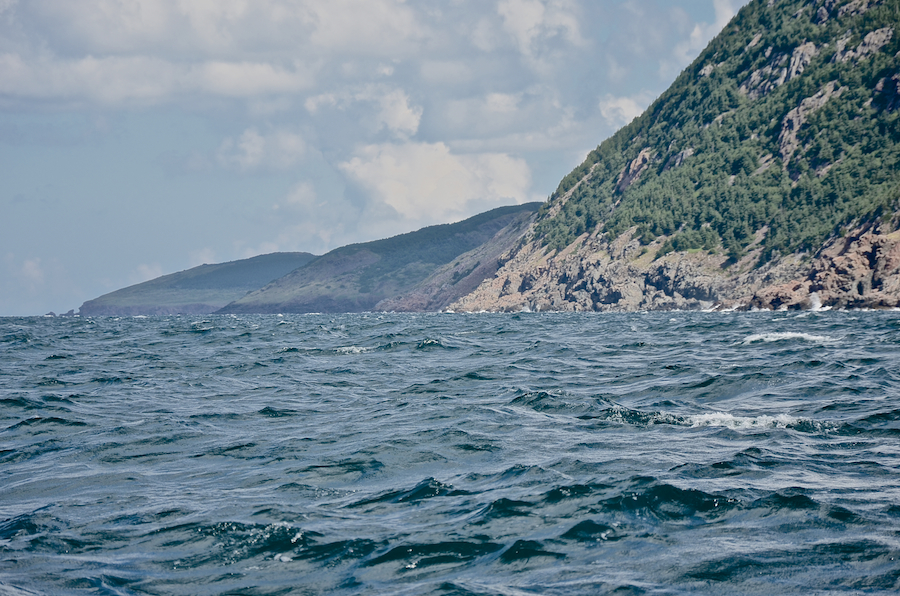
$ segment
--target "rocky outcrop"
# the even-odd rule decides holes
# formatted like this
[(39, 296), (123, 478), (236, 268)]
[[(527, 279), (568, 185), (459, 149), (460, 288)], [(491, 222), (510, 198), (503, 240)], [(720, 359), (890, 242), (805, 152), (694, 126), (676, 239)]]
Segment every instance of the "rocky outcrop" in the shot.
[(843, 308), (871, 307), (880, 308), (900, 306), (900, 232), (886, 233), (878, 226), (870, 226), (831, 241), (812, 259), (797, 254), (782, 258), (758, 268), (753, 267), (757, 254), (752, 252), (739, 263), (730, 263), (725, 256), (703, 252), (671, 253), (657, 259), (656, 254), (663, 238), (645, 247), (628, 232), (610, 243), (603, 237), (585, 235), (561, 253), (548, 252), (533, 240), (513, 254), (508, 254), (495, 276), (483, 282), (477, 289), (449, 306), (454, 311), (622, 311), (716, 309), (798, 309), (828, 306)]
[(819, 53), (814, 43), (806, 42), (795, 48), (789, 57), (786, 53), (777, 53), (773, 55), (773, 48), (768, 48), (766, 52), (766, 58), (770, 58), (765, 66), (755, 71), (740, 85), (739, 90), (751, 99), (759, 99), (785, 83), (801, 75), (812, 60)]
[(807, 42), (795, 48), (788, 67), (787, 78), (788, 81), (800, 76), (818, 52), (815, 44)]
[(783, 283), (801, 274), (799, 259), (790, 259), (739, 275), (740, 263), (732, 270), (726, 269), (727, 256), (706, 253), (671, 253), (656, 260), (655, 255), (665, 239), (661, 238), (646, 247), (632, 237), (633, 230), (610, 242), (603, 236), (584, 236), (562, 253), (549, 253), (533, 241), (509, 258), (494, 278), (486, 281), (472, 293), (451, 305), (450, 309), (468, 311), (548, 311), (619, 311), (708, 309), (716, 306), (737, 304), (743, 297), (745, 305), (752, 291), (774, 283)]
[(761, 68), (754, 71), (739, 87), (740, 92), (752, 99), (757, 99), (766, 95), (784, 83), (787, 78), (787, 70), (784, 66), (788, 60), (788, 56), (782, 53), (778, 53), (773, 56), (771, 46), (766, 53), (766, 57), (770, 59), (768, 63)]
[(832, 81), (816, 94), (811, 97), (803, 99), (798, 107), (789, 111), (782, 123), (782, 129), (779, 137), (780, 151), (783, 162), (787, 165), (790, 161), (795, 151), (799, 148), (798, 135), (799, 130), (810, 115), (825, 105), (832, 96), (838, 96), (844, 91), (843, 87), (838, 88), (837, 82)]
[[(855, 16), (863, 14), (876, 5), (881, 4), (881, 0), (851, 0), (839, 7), (836, 14), (837, 18), (842, 18), (845, 16)], [(836, 6), (841, 3), (840, 0), (813, 0), (818, 7), (816, 13), (816, 22), (823, 26), (835, 13)]]
[(876, 5), (881, 4), (882, 0), (852, 0), (838, 9), (838, 18), (841, 18), (845, 16), (855, 16), (863, 14)]
[(837, 41), (837, 50), (832, 60), (833, 62), (844, 63), (851, 61), (859, 61), (879, 51), (892, 40), (894, 32), (893, 27), (886, 27), (868, 33), (860, 44), (855, 49), (846, 49), (851, 37), (849, 34)]
[(624, 192), (628, 187), (632, 185), (649, 166), (653, 158), (653, 151), (649, 148), (644, 148), (635, 159), (630, 162), (620, 174), (616, 186), (616, 191), (620, 193)]
[(881, 79), (877, 84), (875, 90), (874, 103), (876, 107), (890, 112), (900, 108), (900, 72), (889, 78), (887, 77)]
[(663, 169), (664, 172), (679, 167), (684, 163), (686, 159), (694, 155), (695, 151), (693, 148), (687, 148), (669, 158), (666, 163)]
[(824, 247), (813, 261), (809, 272), (804, 277), (762, 289), (753, 296), (750, 303), (751, 307), (778, 309), (797, 309), (821, 306), (844, 308), (864, 307), (875, 308), (900, 307), (900, 232), (885, 234), (876, 226), (871, 228), (860, 228), (842, 238), (834, 239)]

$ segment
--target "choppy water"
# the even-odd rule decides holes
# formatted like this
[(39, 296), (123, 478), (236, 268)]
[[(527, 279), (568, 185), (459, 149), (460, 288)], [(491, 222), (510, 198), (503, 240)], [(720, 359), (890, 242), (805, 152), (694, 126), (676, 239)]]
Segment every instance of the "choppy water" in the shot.
[(895, 593), (900, 589), (900, 313), (712, 314), (348, 315), (62, 319), (0, 318), (0, 594), (680, 594)]

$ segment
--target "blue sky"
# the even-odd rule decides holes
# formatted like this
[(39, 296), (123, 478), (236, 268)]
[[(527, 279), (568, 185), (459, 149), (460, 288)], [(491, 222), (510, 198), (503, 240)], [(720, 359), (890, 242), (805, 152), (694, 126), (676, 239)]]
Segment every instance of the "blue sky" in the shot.
[(690, 63), (747, 0), (24, 0), (0, 1), (0, 316), (63, 312), (104, 293), (173, 271), (276, 251), (322, 252), (353, 242), (367, 241), (459, 219), (497, 206), (545, 199), (586, 153), (644, 109)]

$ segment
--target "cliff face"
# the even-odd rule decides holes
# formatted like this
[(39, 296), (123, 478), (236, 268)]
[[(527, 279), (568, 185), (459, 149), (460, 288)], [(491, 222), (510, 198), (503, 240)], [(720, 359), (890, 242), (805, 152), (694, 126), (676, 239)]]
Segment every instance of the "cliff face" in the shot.
[(900, 222), (900, 61), (900, 0), (752, 0), (695, 61), (647, 111), (598, 147), (558, 187), (517, 249), (504, 255), (496, 275), (449, 307), (456, 310), (620, 310), (721, 308), (894, 307), (900, 305), (900, 280), (897, 229)]
[(729, 263), (727, 256), (696, 252), (671, 253), (659, 259), (654, 258), (657, 246), (644, 247), (628, 233), (611, 242), (596, 236), (585, 236), (560, 254), (551, 253), (532, 240), (516, 253), (503, 256), (504, 263), (495, 276), (448, 307), (457, 311), (615, 311), (720, 309), (804, 309), (822, 307), (851, 308), (877, 308), (900, 307), (900, 232), (885, 233), (891, 226), (878, 224), (860, 228), (843, 237), (831, 239), (813, 258), (799, 253), (755, 268), (751, 266), (759, 251), (753, 251), (738, 263)]
[(841, 308), (900, 308), (900, 232), (885, 233), (884, 226), (874, 225), (855, 230), (846, 236), (830, 240), (822, 249), (802, 276), (782, 284), (766, 287), (755, 293), (750, 302), (750, 307), (799, 309), (823, 305)]

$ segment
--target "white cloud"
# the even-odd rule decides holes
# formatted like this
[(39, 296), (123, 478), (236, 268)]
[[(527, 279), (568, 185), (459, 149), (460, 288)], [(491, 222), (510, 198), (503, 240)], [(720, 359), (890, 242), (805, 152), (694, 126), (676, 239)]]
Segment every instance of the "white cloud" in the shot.
[(87, 54), (143, 52), (167, 44), (166, 49), (199, 53), (209, 56), (243, 52), (260, 47), (278, 51), (296, 47), (301, 42), (332, 51), (354, 51), (363, 45), (368, 52), (381, 55), (394, 52), (408, 41), (422, 38), (427, 33), (417, 20), (415, 10), (401, 0), (241, 0), (30, 0), (13, 9), (20, 20), (52, 32), (51, 44)]
[(391, 207), (404, 218), (412, 221), (433, 223), (459, 219), (471, 214), (469, 204), (520, 203), (530, 199), (531, 176), (529, 167), (524, 160), (501, 154), (454, 155), (445, 143), (404, 143), (373, 145), (362, 148), (355, 157), (340, 165), (341, 169), (378, 199)]
[(390, 56), (402, 50), (410, 43), (427, 37), (427, 29), (417, 18), (414, 9), (403, 0), (330, 0), (326, 2), (312, 0), (304, 3), (304, 20), (315, 27), (310, 39), (314, 45), (327, 49), (357, 53), (362, 51), (369, 55)]
[(340, 93), (325, 93), (308, 98), (305, 103), (306, 110), (312, 115), (317, 115), (327, 107), (345, 111), (357, 108), (363, 103), (371, 112), (364, 115), (362, 119), (371, 132), (378, 132), (385, 129), (394, 134), (403, 137), (415, 135), (418, 130), (423, 113), (423, 107), (411, 105), (409, 96), (404, 90), (379, 85), (369, 85), (352, 92), (348, 90)]
[(481, 18), (475, 26), (471, 30), (470, 35), (471, 43), (480, 50), (486, 52), (492, 51), (500, 45), (498, 42), (498, 33), (497, 29), (489, 18)]
[(602, 116), (611, 127), (619, 128), (630, 123), (633, 119), (641, 115), (653, 100), (653, 95), (645, 92), (634, 96), (626, 97), (618, 97), (608, 94), (601, 99), (598, 106)]
[(695, 24), (688, 38), (676, 44), (671, 57), (660, 60), (660, 75), (665, 77), (667, 72), (677, 69), (679, 65), (688, 65), (702, 51), (712, 38), (718, 34), (737, 13), (747, 0), (712, 0), (714, 8), (715, 18), (712, 23), (702, 22)]
[(273, 64), (249, 62), (227, 62), (216, 61), (203, 63), (188, 74), (200, 83), (196, 88), (217, 95), (243, 97), (280, 93), (296, 93), (308, 87), (311, 82), (311, 77), (304, 69), (303, 63), (295, 61), (292, 68), (284, 68)]
[(4, 255), (5, 265), (9, 275), (13, 278), (20, 291), (24, 289), (29, 292), (33, 293), (39, 290), (45, 284), (45, 272), (41, 257), (26, 258), (20, 262), (18, 258), (14, 253), (9, 252)]
[(520, 52), (531, 59), (540, 51), (539, 43), (558, 37), (576, 46), (584, 44), (579, 28), (576, 3), (569, 0), (500, 0), (497, 10), (503, 21), (504, 28), (513, 37)]
[(389, 130), (404, 135), (413, 135), (417, 132), (423, 111), (422, 107), (410, 107), (408, 94), (400, 90), (395, 90), (381, 96), (378, 101), (380, 108), (378, 116), (379, 122)]
[(63, 312), (75, 306), (72, 296), (80, 294), (81, 290), (79, 286), (83, 279), (73, 279), (71, 273), (74, 268), (63, 264), (64, 255), (51, 255), (23, 257), (10, 251), (4, 253), (0, 266), (0, 312), (4, 315), (36, 315), (50, 311)]
[(243, 171), (263, 169), (270, 170), (284, 170), (292, 168), (303, 159), (306, 149), (306, 144), (300, 135), (286, 130), (276, 130), (263, 136), (254, 126), (244, 131), (238, 139), (228, 138), (223, 141), (217, 152), (217, 158), (220, 164), (226, 167), (235, 167)]
[(157, 102), (197, 94), (241, 98), (299, 92), (310, 84), (311, 78), (302, 65), (296, 64), (292, 70), (265, 63), (213, 61), (191, 65), (176, 64), (154, 57), (140, 56), (128, 57), (110, 56), (97, 58), (92, 56), (76, 59), (58, 59), (45, 56), (25, 57), (16, 53), (0, 54), (0, 94), (14, 97), (52, 99), (64, 101), (87, 100), (108, 104), (115, 104), (132, 101)]
[(513, 113), (517, 111), (519, 102), (521, 98), (519, 94), (491, 93), (485, 99), (486, 107), (488, 111), (498, 113)]

